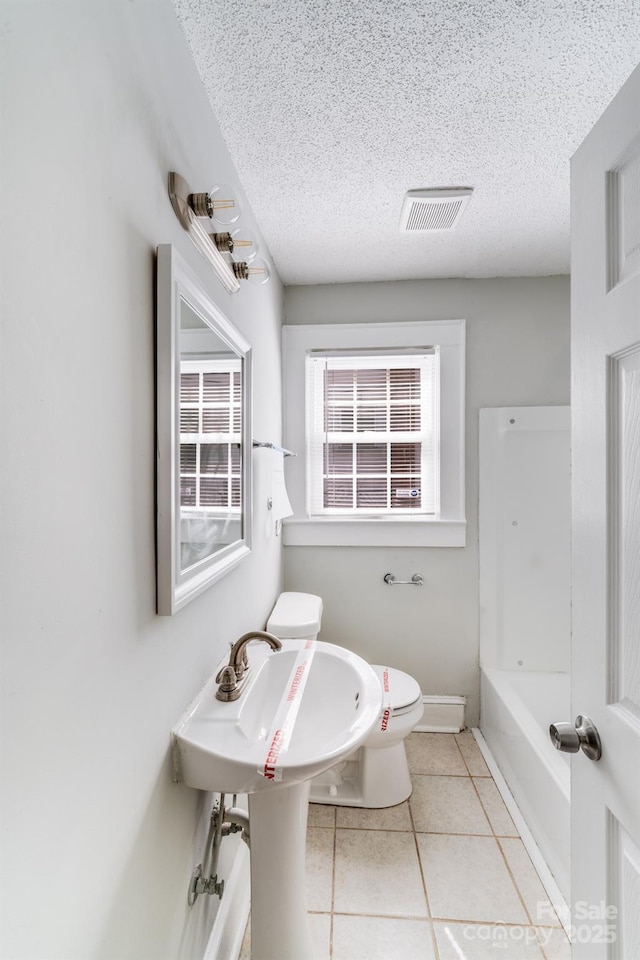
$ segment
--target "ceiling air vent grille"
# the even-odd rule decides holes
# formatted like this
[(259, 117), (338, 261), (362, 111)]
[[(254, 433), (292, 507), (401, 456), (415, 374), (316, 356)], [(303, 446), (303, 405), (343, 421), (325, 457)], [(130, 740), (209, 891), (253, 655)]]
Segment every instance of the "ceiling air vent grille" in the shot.
[(456, 226), (472, 194), (472, 188), (446, 188), (441, 189), (425, 189), (408, 191), (405, 197), (401, 214), (400, 228), (402, 232), (414, 233), (451, 230)]

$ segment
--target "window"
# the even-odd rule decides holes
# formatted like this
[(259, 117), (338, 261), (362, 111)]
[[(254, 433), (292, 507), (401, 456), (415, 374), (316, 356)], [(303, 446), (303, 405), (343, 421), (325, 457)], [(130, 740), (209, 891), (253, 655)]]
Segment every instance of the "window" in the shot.
[(285, 545), (422, 546), (465, 546), (464, 484), (464, 408), (465, 322), (461, 320), (431, 322), (286, 325), (283, 330), (284, 350), (285, 445), (299, 455), (286, 461), (286, 479), (294, 515), (283, 523)]
[(212, 514), (222, 512), (225, 516), (230, 512), (240, 512), (241, 498), (241, 459), (240, 455), (242, 404), (241, 375), (240, 360), (182, 360), (180, 372), (180, 503), (182, 508), (192, 508), (192, 512)]
[(367, 355), (310, 353), (306, 358), (308, 487), (308, 512), (310, 516), (374, 516), (411, 514), (436, 515), (439, 507), (439, 445), (437, 408), (438, 352), (434, 347), (410, 354), (375, 351)]

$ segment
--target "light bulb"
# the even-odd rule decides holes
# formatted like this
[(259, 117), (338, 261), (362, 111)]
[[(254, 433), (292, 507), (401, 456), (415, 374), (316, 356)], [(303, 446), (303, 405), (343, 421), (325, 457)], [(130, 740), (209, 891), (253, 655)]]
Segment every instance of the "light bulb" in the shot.
[(240, 228), (231, 232), (217, 232), (210, 235), (215, 245), (219, 251), (231, 253), (234, 261), (243, 261), (248, 262), (253, 260), (258, 251), (259, 247), (258, 241), (253, 234), (249, 231)]
[(234, 223), (239, 219), (241, 211), (240, 205), (232, 188), (225, 184), (216, 184), (209, 192), (209, 196), (212, 212), (208, 215), (221, 224), (230, 224)]
[(268, 265), (264, 260), (257, 258), (250, 262), (243, 261), (241, 262), (233, 262), (231, 266), (235, 276), (239, 279), (245, 280), (254, 284), (265, 284), (270, 278), (270, 271)]
[(231, 231), (232, 247), (231, 251), (234, 260), (250, 262), (254, 259), (259, 250), (259, 244), (255, 235), (251, 232), (243, 228), (239, 228)]
[(217, 232), (209, 235), (211, 238), (218, 250), (222, 252), (230, 252), (233, 243), (231, 235), (229, 232)]
[(222, 224), (232, 224), (238, 220), (241, 212), (239, 203), (232, 189), (228, 185), (220, 184), (213, 187), (209, 193), (191, 193), (188, 197), (188, 204), (198, 217), (208, 217)]

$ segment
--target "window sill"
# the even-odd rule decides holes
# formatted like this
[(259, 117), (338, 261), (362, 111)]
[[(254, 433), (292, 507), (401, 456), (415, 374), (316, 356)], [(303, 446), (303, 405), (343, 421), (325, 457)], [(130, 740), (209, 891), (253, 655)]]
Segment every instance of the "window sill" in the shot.
[(466, 543), (466, 520), (438, 520), (408, 519), (404, 520), (368, 519), (327, 519), (288, 519), (283, 522), (283, 542), (285, 546), (374, 546), (417, 547), (464, 547)]

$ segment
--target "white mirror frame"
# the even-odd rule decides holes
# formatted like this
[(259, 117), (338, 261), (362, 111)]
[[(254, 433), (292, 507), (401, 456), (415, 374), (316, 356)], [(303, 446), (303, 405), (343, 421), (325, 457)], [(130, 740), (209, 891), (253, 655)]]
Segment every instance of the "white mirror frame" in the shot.
[[(251, 347), (219, 309), (193, 272), (169, 243), (157, 247), (156, 374), (156, 498), (156, 535), (157, 611), (159, 615), (172, 615), (235, 567), (251, 551), (251, 479), (252, 457), (251, 390), (252, 379)], [(241, 538), (181, 572), (180, 555), (180, 441), (179, 428), (181, 303), (184, 299), (218, 336), (242, 359)]]

